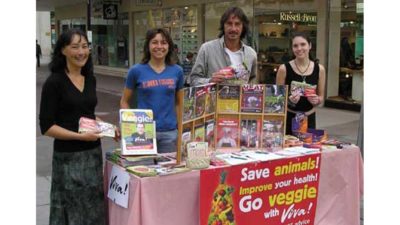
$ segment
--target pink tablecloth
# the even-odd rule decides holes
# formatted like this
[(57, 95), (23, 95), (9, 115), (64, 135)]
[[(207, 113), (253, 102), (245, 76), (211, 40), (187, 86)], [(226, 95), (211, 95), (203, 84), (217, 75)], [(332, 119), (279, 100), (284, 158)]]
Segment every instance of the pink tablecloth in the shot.
[[(129, 198), (128, 209), (123, 208), (108, 200), (108, 209), (109, 225), (195, 225), (199, 223), (199, 183), (200, 171), (191, 171), (191, 172), (161, 177), (139, 178), (131, 174), (130, 185), (130, 194)], [(363, 164), (358, 147), (356, 147), (340, 151), (324, 152), (322, 156), (318, 200), (316, 214), (315, 224), (322, 225), (358, 225), (360, 222), (360, 197), (363, 193)], [(108, 183), (108, 178), (111, 172), (112, 163), (107, 161), (106, 165), (105, 182)]]

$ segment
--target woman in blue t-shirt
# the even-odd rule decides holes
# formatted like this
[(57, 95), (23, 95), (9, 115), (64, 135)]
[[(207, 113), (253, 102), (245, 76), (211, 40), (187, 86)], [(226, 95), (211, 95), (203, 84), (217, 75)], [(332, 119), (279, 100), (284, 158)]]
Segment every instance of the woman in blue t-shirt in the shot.
[(173, 47), (173, 43), (172, 39), (167, 31), (161, 28), (155, 28), (147, 32), (143, 50), (144, 54), (141, 63), (135, 65), (130, 68), (128, 72), (125, 86), (120, 103), (120, 108), (125, 109), (130, 108), (129, 103), (134, 93), (136, 93), (137, 105), (137, 109), (149, 109), (153, 110), (156, 127), (157, 148), (159, 153), (172, 152), (176, 151), (177, 129), (177, 119), (175, 107), (177, 99), (177, 91), (183, 87), (183, 71), (181, 67), (172, 62)]

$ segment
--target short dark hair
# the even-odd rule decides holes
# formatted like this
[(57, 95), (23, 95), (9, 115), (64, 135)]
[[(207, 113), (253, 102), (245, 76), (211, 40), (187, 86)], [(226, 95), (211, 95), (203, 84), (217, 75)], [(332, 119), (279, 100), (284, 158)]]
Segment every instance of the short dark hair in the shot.
[(224, 34), (224, 25), (231, 15), (233, 15), (239, 18), (243, 24), (243, 28), (242, 32), (240, 36), (240, 39), (243, 39), (249, 32), (249, 21), (247, 17), (241, 8), (237, 7), (231, 7), (227, 9), (221, 17), (220, 22), (219, 30), (220, 32), (218, 36), (220, 39)]
[(188, 52), (186, 56), (188, 58), (193, 58), (194, 54), (192, 52)]
[[(62, 53), (63, 48), (70, 44), (71, 44), (74, 35), (78, 35), (80, 38), (84, 38), (88, 43), (88, 39), (87, 36), (85, 32), (79, 29), (74, 28), (66, 31), (61, 34), (58, 39), (55, 46), (54, 50), (52, 54), (52, 59), (49, 65), (49, 68), (51, 72), (56, 73), (62, 73), (66, 71), (68, 72), (65, 55), (63, 54)], [(93, 75), (93, 64), (90, 52), (86, 63), (82, 68), (80, 73), (84, 76), (90, 75)]]
[(155, 28), (147, 31), (144, 45), (143, 50), (143, 57), (141, 63), (144, 64), (148, 63), (150, 61), (151, 57), (149, 46), (150, 42), (157, 34), (161, 34), (164, 37), (168, 44), (168, 52), (165, 59), (165, 63), (169, 65), (172, 64), (172, 58), (171, 60), (174, 44), (170, 35), (169, 32), (162, 28)]

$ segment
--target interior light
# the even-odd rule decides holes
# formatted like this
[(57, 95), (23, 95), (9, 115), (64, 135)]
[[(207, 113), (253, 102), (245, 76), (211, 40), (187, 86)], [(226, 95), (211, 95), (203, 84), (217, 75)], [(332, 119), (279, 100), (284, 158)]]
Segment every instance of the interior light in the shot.
[(349, 74), (346, 74), (345, 77), (348, 78), (349, 78)]

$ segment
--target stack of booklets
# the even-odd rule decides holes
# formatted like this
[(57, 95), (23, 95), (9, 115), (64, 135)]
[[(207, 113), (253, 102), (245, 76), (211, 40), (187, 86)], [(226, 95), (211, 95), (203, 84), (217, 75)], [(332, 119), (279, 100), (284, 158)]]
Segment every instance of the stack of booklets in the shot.
[(155, 122), (153, 119), (153, 114), (152, 110), (142, 109), (121, 109), (120, 112), (121, 138), (121, 143), (122, 155), (146, 155), (157, 154), (156, 135), (156, 127)]
[(147, 166), (131, 166), (126, 168), (127, 172), (129, 172), (136, 175), (140, 177), (147, 177), (156, 176), (157, 174), (156, 170)]
[(208, 147), (208, 143), (206, 142), (191, 142), (187, 144), (187, 152), (188, 156), (186, 160), (186, 165), (188, 168), (195, 169), (201, 169), (208, 168), (210, 164), (210, 157), (207, 156)]
[(99, 135), (104, 136), (111, 137), (115, 137), (115, 129), (116, 129), (115, 125), (106, 122), (100, 121), (96, 121), (96, 120), (84, 117), (81, 117), (79, 121), (79, 127), (78, 132), (81, 133), (92, 132), (99, 133)]
[(109, 160), (118, 165), (125, 168), (130, 166), (147, 165), (176, 165), (176, 160), (174, 157), (167, 154), (157, 155), (129, 156), (121, 155), (121, 149), (117, 149), (111, 152), (106, 152), (106, 159)]
[(115, 151), (106, 153), (106, 158), (111, 161), (118, 165), (125, 168), (130, 166), (145, 165), (152, 165), (156, 164), (156, 160), (157, 156), (127, 156), (121, 155), (121, 151), (119, 150), (115, 150)]
[(169, 175), (181, 173), (191, 171), (190, 169), (183, 166), (172, 166), (152, 165), (146, 165), (148, 166), (142, 165), (144, 166), (131, 166), (126, 168), (127, 172), (133, 173), (134, 174), (140, 177), (160, 176), (164, 176)]

